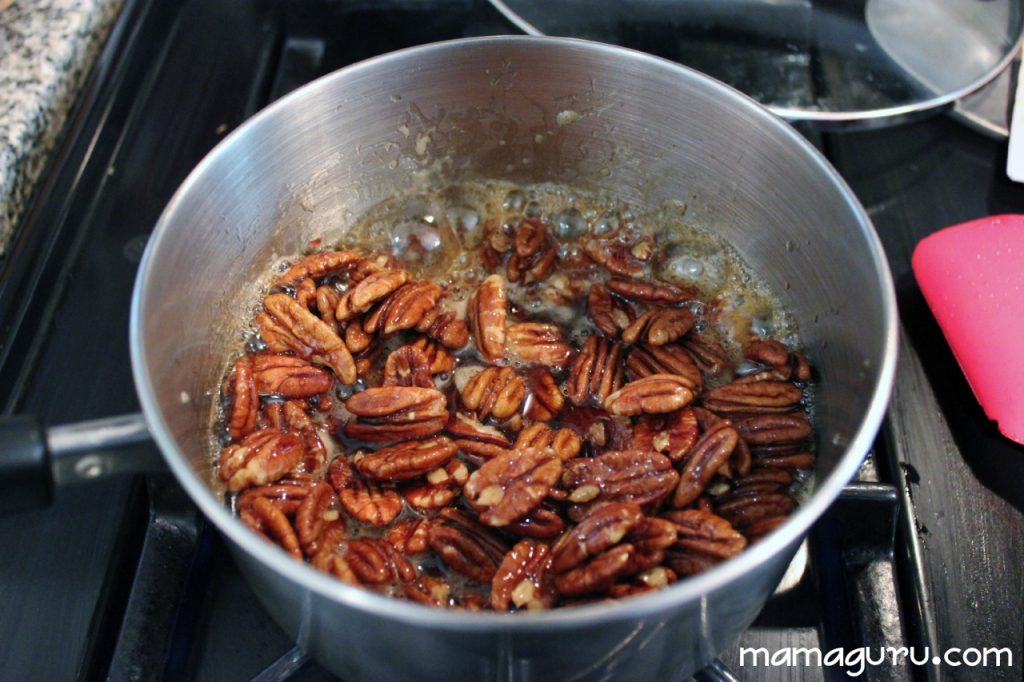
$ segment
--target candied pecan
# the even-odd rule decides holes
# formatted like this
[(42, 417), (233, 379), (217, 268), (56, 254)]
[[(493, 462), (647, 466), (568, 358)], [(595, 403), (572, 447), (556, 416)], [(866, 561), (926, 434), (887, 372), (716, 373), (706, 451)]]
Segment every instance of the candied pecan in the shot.
[(334, 492), (331, 486), (325, 482), (317, 482), (296, 510), (295, 527), (301, 547), (308, 549), (317, 539), (323, 530), (327, 522), (336, 520), (338, 515), (336, 510), (332, 513), (329, 509), (334, 499)]
[(554, 509), (543, 504), (526, 516), (506, 526), (501, 530), (517, 536), (541, 539), (551, 539), (559, 536), (565, 526), (565, 522)]
[(773, 380), (746, 383), (733, 382), (707, 391), (703, 396), (703, 403), (706, 408), (722, 415), (762, 414), (777, 412), (788, 412), (795, 408), (803, 397), (801, 389), (788, 382)]
[(251, 486), (271, 483), (281, 478), (300, 463), (305, 453), (304, 441), (297, 435), (269, 429), (251, 433), (237, 444), (230, 445), (222, 450), (220, 457), (219, 475), (226, 483), (229, 490), (236, 492)]
[(518, 412), (526, 396), (525, 381), (510, 367), (498, 367), (492, 366), (484, 369), (476, 374), (467, 382), (462, 391), (462, 403), (467, 409), (472, 410), (481, 421), (492, 416), (497, 419), (507, 419)]
[(592, 335), (587, 340), (572, 364), (568, 384), (568, 396), (575, 405), (580, 406), (592, 401), (602, 406), (607, 397), (622, 386), (624, 370), (621, 360), (622, 345), (600, 336)]
[(641, 274), (646, 267), (646, 262), (632, 253), (631, 247), (616, 240), (610, 240), (587, 239), (582, 244), (582, 249), (593, 261), (601, 265), (614, 274), (622, 276), (631, 276)]
[(545, 367), (532, 367), (527, 373), (526, 380), (529, 391), (525, 413), (527, 417), (538, 420), (547, 421), (554, 419), (561, 410), (564, 404), (564, 397), (561, 390), (550, 372)]
[(475, 519), (466, 513), (453, 508), (445, 508), (439, 513), (428, 532), (429, 545), (450, 568), (471, 579), (481, 583), (490, 583), (494, 576), (507, 550), (505, 545), (494, 532), (478, 523)]
[(316, 284), (312, 279), (308, 278), (302, 280), (296, 288), (294, 297), (297, 303), (303, 307), (309, 309), (313, 308), (311, 304), (315, 304), (316, 296)]
[(669, 568), (662, 566), (656, 566), (631, 577), (630, 582), (613, 584), (609, 589), (609, 596), (616, 598), (639, 595), (654, 590), (661, 589), (675, 582), (678, 578), (677, 574)]
[(373, 312), (364, 319), (363, 327), (366, 331), (381, 332), (384, 337), (389, 337), (398, 332), (414, 328), (433, 310), (443, 291), (438, 285), (430, 282), (421, 281), (407, 284), (395, 292)]
[(291, 399), (308, 398), (329, 391), (333, 383), (331, 375), (324, 370), (315, 367), (303, 359), (292, 356), (265, 353), (252, 356), (252, 375), (255, 387), (260, 395), (278, 395)]
[(673, 499), (674, 507), (685, 507), (697, 499), (714, 476), (730, 458), (739, 440), (739, 433), (727, 422), (722, 422), (705, 433), (696, 443), (685, 461)]
[(345, 558), (352, 571), (356, 574), (360, 581), (367, 584), (380, 585), (390, 582), (397, 577), (388, 544), (382, 540), (367, 538), (362, 538), (348, 541)]
[(614, 415), (633, 416), (644, 414), (663, 414), (684, 408), (692, 402), (695, 393), (687, 386), (686, 380), (676, 375), (662, 374), (654, 374), (628, 383), (604, 399), (604, 408)]
[(778, 492), (776, 493), (753, 493), (748, 495), (738, 496), (716, 503), (715, 510), (717, 514), (728, 521), (736, 528), (743, 529), (752, 524), (766, 518), (789, 515), (795, 507), (795, 500), (787, 493)]
[(619, 543), (632, 530), (641, 524), (645, 518), (638, 504), (620, 502), (600, 506), (593, 511), (577, 525), (567, 530), (552, 547), (552, 569), (555, 574), (564, 573), (586, 561), (588, 557), (596, 556)]
[(410, 344), (410, 345), (422, 351), (428, 360), (430, 370), (433, 375), (453, 372), (455, 365), (455, 358), (436, 341), (421, 337)]
[(654, 452), (635, 450), (605, 452), (595, 457), (574, 458), (566, 462), (561, 482), (569, 492), (568, 500), (575, 504), (602, 503), (606, 502), (644, 504), (661, 500), (672, 492), (679, 480), (679, 474), (673, 469), (671, 460), (664, 455)]
[(717, 376), (730, 366), (730, 360), (728, 354), (720, 344), (705, 336), (692, 331), (682, 338), (681, 343), (691, 354), (703, 373), (712, 376)]
[(461, 491), (462, 487), (468, 479), (469, 471), (465, 464), (457, 460), (453, 459), (444, 466), (433, 470), (426, 475), (424, 482), (407, 487), (402, 490), (402, 496), (410, 506), (423, 510), (432, 510), (441, 508), (451, 504)]
[(507, 264), (507, 275), (509, 280), (527, 285), (543, 280), (552, 273), (558, 261), (557, 246), (554, 240), (549, 236), (547, 226), (538, 220), (527, 218), (523, 218), (514, 230), (515, 234), (514, 243), (515, 248)]
[(396, 491), (392, 488), (368, 482), (355, 473), (347, 456), (343, 455), (334, 459), (328, 470), (328, 480), (338, 493), (341, 504), (351, 515), (361, 521), (376, 526), (386, 525), (395, 519), (402, 508), (402, 500)]
[(338, 555), (338, 551), (346, 538), (346, 527), (343, 519), (339, 518), (327, 523), (314, 541), (306, 547), (307, 553), (311, 558), (311, 564), (320, 571), (332, 572), (333, 566), (333, 558)]
[(632, 344), (642, 341), (651, 346), (660, 346), (677, 340), (683, 336), (692, 328), (696, 321), (694, 315), (688, 310), (684, 308), (658, 308), (646, 312), (639, 316), (622, 332), (621, 337), (624, 342)]
[(482, 282), (470, 300), (468, 306), (468, 313), (470, 328), (477, 348), (484, 360), (495, 361), (504, 357), (506, 341), (506, 287), (504, 279), (499, 275), (491, 275)]
[(751, 523), (744, 528), (744, 533), (748, 539), (748, 543), (752, 543), (768, 534), (772, 532), (780, 526), (788, 519), (788, 515), (781, 515), (765, 517)]
[(276, 484), (259, 486), (248, 488), (239, 494), (236, 500), (236, 509), (243, 510), (251, 506), (256, 497), (262, 497), (268, 500), (287, 515), (293, 515), (309, 493), (311, 487), (304, 485), (300, 485), (286, 479)]
[(662, 452), (674, 462), (683, 458), (691, 449), (699, 437), (699, 428), (696, 413), (691, 407), (666, 415), (644, 415), (637, 420), (633, 432), (633, 448)]
[(411, 345), (405, 345), (394, 350), (388, 356), (384, 367), (383, 386), (416, 386), (426, 388), (435, 388), (430, 368), (430, 362), (426, 355), (419, 349)]
[(317, 312), (322, 320), (337, 332), (339, 328), (337, 318), (336, 320), (335, 311), (340, 300), (341, 295), (333, 286), (321, 286), (316, 289), (316, 304)]
[(283, 404), (281, 421), (285, 430), (297, 433), (302, 437), (306, 450), (302, 463), (307, 472), (316, 472), (327, 460), (327, 450), (321, 438), (316, 425), (307, 413), (309, 406), (305, 401), (291, 400)]
[(562, 462), (552, 450), (539, 450), (528, 448), (504, 453), (487, 461), (470, 476), (464, 487), (464, 496), (471, 507), (478, 512), (481, 522), (491, 526), (504, 526), (525, 516), (538, 507), (553, 485), (557, 482), (562, 471)]
[(703, 383), (701, 371), (690, 353), (684, 348), (676, 344), (669, 344), (661, 346), (639, 345), (632, 348), (626, 360), (626, 367), (630, 380), (634, 380), (655, 374), (673, 374), (686, 379), (692, 391), (698, 392), (702, 391)]
[(557, 324), (534, 322), (523, 322), (511, 325), (507, 329), (506, 351), (510, 358), (524, 363), (537, 363), (546, 367), (562, 368), (568, 363), (573, 354), (573, 347), (565, 341), (561, 328)]
[(379, 344), (371, 344), (368, 348), (354, 357), (354, 361), (358, 376), (367, 378), (375, 375), (375, 368), (382, 352), (382, 346)]
[(567, 596), (573, 596), (608, 589), (617, 578), (627, 573), (635, 550), (631, 544), (620, 544), (598, 555), (586, 563), (565, 573), (558, 575), (554, 578), (554, 584), (559, 594)]
[(545, 424), (541, 423), (534, 423), (520, 432), (515, 442), (515, 449), (532, 448), (542, 450), (551, 448), (562, 461), (569, 460), (578, 454), (582, 446), (582, 442), (580, 438), (572, 429), (566, 428), (553, 429)]
[(666, 552), (666, 561), (671, 568), (681, 575), (692, 575), (703, 571), (720, 562), (739, 554), (747, 545), (747, 539), (734, 528), (727, 520), (707, 511), (692, 509), (665, 513), (664, 517), (677, 526), (678, 538), (674, 546)]
[(507, 611), (513, 603), (516, 608), (543, 609), (552, 607), (557, 597), (550, 578), (551, 553), (548, 545), (528, 539), (519, 541), (504, 557), (491, 582), (490, 606), (496, 611)]
[(325, 277), (346, 274), (364, 259), (356, 253), (351, 251), (335, 251), (333, 252), (320, 252), (306, 257), (294, 264), (285, 272), (275, 279), (274, 286), (293, 286), (305, 279), (310, 278), (316, 280)]
[(371, 274), (347, 291), (341, 298), (335, 311), (335, 316), (338, 321), (347, 321), (367, 311), (376, 303), (387, 297), (408, 282), (411, 278), (410, 274), (404, 270), (398, 269), (388, 269)]
[(646, 517), (642, 523), (627, 534), (624, 541), (634, 547), (634, 552), (624, 574), (634, 574), (652, 569), (663, 562), (665, 555), (665, 550), (674, 545), (677, 539), (677, 529), (673, 523), (665, 519), (653, 517)]
[(403, 594), (410, 600), (429, 606), (438, 607), (447, 607), (450, 601), (451, 591), (450, 585), (443, 580), (424, 575), (418, 575), (413, 578), (402, 581)]
[(424, 419), (447, 416), (447, 402), (443, 393), (435, 388), (396, 386), (384, 386), (370, 388), (354, 394), (346, 401), (345, 406), (348, 411), (357, 416), (378, 419), (385, 419), (391, 422), (416, 422)]
[(593, 283), (590, 288), (587, 300), (587, 315), (598, 329), (609, 338), (617, 338), (636, 318), (636, 314), (632, 307), (626, 302), (609, 294), (606, 288), (598, 283)]
[(486, 425), (473, 418), (461, 413), (452, 413), (450, 418), (445, 428), (447, 432), (458, 439), (465, 439), (495, 445), (506, 449), (512, 447), (512, 442), (503, 433), (493, 426)]
[(381, 481), (392, 480), (402, 480), (423, 475), (447, 463), (454, 455), (458, 447), (446, 436), (436, 436), (428, 440), (418, 441), (407, 441), (383, 448), (371, 454), (353, 460), (354, 468), (369, 479)]
[(659, 284), (633, 279), (612, 278), (607, 281), (606, 286), (612, 292), (624, 298), (634, 301), (656, 304), (676, 305), (696, 299), (697, 294), (696, 290), (692, 288), (683, 289), (669, 285)]
[(385, 539), (402, 554), (417, 554), (425, 552), (429, 549), (428, 533), (431, 523), (431, 519), (421, 518), (407, 518), (398, 522), (388, 530)]
[(444, 311), (437, 305), (427, 311), (416, 325), (416, 330), (439, 342), (444, 346), (451, 349), (459, 349), (465, 346), (469, 340), (469, 330), (466, 321), (458, 318), (454, 312)]
[(760, 466), (777, 468), (782, 469), (809, 469), (813, 467), (816, 460), (815, 455), (811, 452), (804, 451), (790, 454), (770, 456), (758, 456), (756, 461)]
[(253, 529), (267, 536), (295, 558), (301, 560), (303, 556), (296, 534), (285, 514), (268, 500), (262, 497), (255, 497), (252, 502), (249, 513), (245, 518), (254, 522)]
[(355, 319), (345, 326), (344, 333), (344, 342), (349, 351), (353, 353), (360, 353), (366, 350), (370, 346), (374, 339), (373, 334), (366, 332), (363, 328), (358, 319)]
[(809, 437), (812, 431), (811, 426), (805, 415), (801, 413), (791, 413), (787, 414), (767, 414), (733, 420), (734, 426), (744, 440), (751, 446), (776, 445), (795, 443), (802, 441)]
[(810, 369), (802, 355), (791, 351), (779, 341), (770, 339), (753, 339), (744, 350), (744, 356), (749, 360), (771, 367), (776, 378), (782, 380), (794, 379), (805, 382), (810, 380)]
[(252, 364), (249, 356), (244, 356), (235, 362), (224, 388), (224, 394), (230, 401), (229, 415), (227, 419), (229, 436), (232, 441), (239, 441), (252, 433), (255, 428), (259, 411), (259, 397), (254, 384), (252, 374)]
[(331, 369), (343, 384), (353, 384), (357, 378), (355, 363), (348, 349), (332, 328), (288, 296), (284, 294), (273, 294), (263, 299), (266, 312), (257, 316), (257, 323), (269, 350), (277, 352), (290, 350), (318, 364), (322, 364)]
[(435, 435), (443, 429), (446, 423), (446, 416), (424, 418), (416, 421), (397, 421), (353, 419), (346, 423), (344, 429), (345, 435), (353, 439), (376, 443), (390, 443), (424, 438)]

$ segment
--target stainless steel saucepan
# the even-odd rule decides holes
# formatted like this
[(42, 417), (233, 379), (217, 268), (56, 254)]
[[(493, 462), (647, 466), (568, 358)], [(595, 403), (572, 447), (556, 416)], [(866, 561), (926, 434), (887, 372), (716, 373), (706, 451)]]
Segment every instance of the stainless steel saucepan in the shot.
[[(135, 287), (130, 342), (135, 382), (149, 429), (182, 487), (223, 534), (259, 598), (283, 628), (316, 659), (346, 680), (487, 680), (680, 679), (708, 662), (750, 624), (776, 586), (804, 536), (858, 469), (882, 419), (894, 374), (897, 329), (893, 290), (884, 255), (867, 216), (828, 162), (799, 135), (750, 99), (694, 71), (638, 52), (568, 39), (493, 37), (427, 45), (373, 59), (328, 75), (277, 102), (232, 133), (191, 174), (167, 206), (149, 243)], [(673, 200), (687, 203), (687, 219), (722, 234), (795, 313), (808, 354), (821, 376), (816, 391), (817, 465), (815, 491), (782, 527), (729, 562), (655, 593), (611, 603), (544, 612), (509, 615), (436, 610), (354, 589), (301, 564), (243, 527), (211, 489), (210, 416), (228, 349), (240, 348), (239, 328), (261, 296), (253, 283), (278, 258), (300, 253), (311, 238), (337, 239), (354, 219), (387, 197), (416, 188), (474, 178), (500, 178), (524, 183), (553, 182), (610, 192), (624, 200), (651, 208)], [(63, 469), (83, 473), (83, 455), (94, 446), (66, 428), (49, 438), (51, 445), (78, 453)], [(125, 442), (139, 439), (130, 421), (117, 435)]]

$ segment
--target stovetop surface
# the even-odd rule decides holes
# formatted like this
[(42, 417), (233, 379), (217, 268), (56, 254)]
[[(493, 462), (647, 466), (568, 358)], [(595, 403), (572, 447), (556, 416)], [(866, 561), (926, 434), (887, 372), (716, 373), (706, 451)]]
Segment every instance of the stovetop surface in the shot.
[[(484, 0), (352, 2), (193, 1), (177, 3), (131, 0), (89, 85), (0, 277), (0, 392), (6, 412), (31, 412), (50, 425), (138, 410), (128, 358), (128, 310), (134, 275), (148, 235), (172, 192), (211, 147), (258, 109), (305, 82), (355, 61), (401, 47), (459, 37), (515, 32)], [(808, 548), (810, 570), (773, 600), (741, 643), (770, 648), (865, 643), (1011, 647), (1018, 668), (985, 670), (985, 679), (1019, 679), (1024, 646), (1024, 450), (1001, 438), (979, 410), (914, 281), (908, 260), (918, 239), (944, 226), (996, 212), (1024, 212), (1024, 190), (1004, 178), (1005, 148), (940, 115), (890, 129), (807, 135), (825, 152), (867, 208), (885, 246), (895, 277), (904, 332), (899, 373), (889, 417), (861, 486), (817, 526)], [(284, 672), (293, 645), (261, 609), (216, 535), (209, 530), (170, 476), (116, 480), (61, 492), (50, 509), (0, 519), (0, 614), (0, 669), (8, 679), (134, 678), (247, 679)], [(722, 659), (743, 679), (826, 679), (829, 670), (739, 668), (734, 647)], [(930, 666), (874, 670), (877, 679), (968, 677), (963, 671)], [(290, 680), (332, 679), (313, 663), (304, 663)]]

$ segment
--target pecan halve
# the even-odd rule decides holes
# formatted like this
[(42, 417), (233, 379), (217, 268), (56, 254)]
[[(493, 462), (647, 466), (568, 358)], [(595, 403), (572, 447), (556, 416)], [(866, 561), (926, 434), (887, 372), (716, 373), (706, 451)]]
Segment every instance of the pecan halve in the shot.
[(312, 365), (303, 359), (292, 356), (265, 353), (252, 356), (252, 377), (259, 395), (278, 395), (291, 399), (309, 398), (330, 390), (333, 380), (329, 373)]
[(431, 547), (446, 565), (463, 575), (480, 583), (490, 583), (494, 576), (507, 550), (507, 546), (502, 541), (494, 532), (478, 523), (472, 516), (453, 508), (446, 508), (439, 513), (428, 532), (428, 539)]
[(491, 366), (480, 371), (467, 382), (462, 391), (462, 404), (468, 409), (474, 412), (481, 421), (491, 416), (497, 419), (506, 419), (517, 413), (526, 397), (526, 386), (521, 376), (513, 368)]
[(223, 392), (230, 402), (229, 412), (227, 418), (229, 438), (233, 441), (239, 441), (252, 433), (255, 428), (259, 411), (259, 397), (254, 384), (252, 374), (252, 364), (249, 356), (244, 356), (236, 361), (226, 382)]
[(349, 566), (363, 584), (379, 585), (391, 582), (397, 577), (394, 565), (392, 561), (391, 546), (382, 540), (370, 538), (351, 539), (347, 544), (345, 558)]
[(469, 471), (464, 463), (456, 459), (452, 459), (446, 464), (427, 473), (424, 477), (423, 482), (406, 487), (402, 491), (402, 496), (410, 506), (423, 510), (430, 510), (439, 509), (452, 503), (460, 493), (469, 476)]
[(536, 322), (523, 322), (507, 326), (506, 351), (510, 359), (525, 363), (536, 363), (547, 367), (562, 368), (568, 363), (573, 354), (574, 349), (565, 339), (561, 329), (557, 324)]
[(311, 310), (316, 300), (316, 284), (312, 279), (307, 278), (302, 280), (296, 288), (294, 298), (300, 305)]
[(300, 547), (299, 541), (294, 530), (284, 513), (265, 498), (259, 496), (253, 500), (250, 511), (242, 517), (255, 531), (260, 532), (274, 541), (295, 558), (301, 560), (303, 556)]
[(575, 504), (602, 503), (606, 502), (644, 504), (660, 500), (668, 496), (675, 488), (679, 480), (679, 476), (668, 457), (656, 452), (636, 450), (606, 452), (596, 457), (576, 458), (566, 461), (561, 483), (569, 492), (568, 500)]
[(428, 361), (431, 373), (435, 375), (452, 372), (455, 367), (455, 358), (438, 341), (429, 339), (425, 337), (421, 337), (409, 344), (423, 352)]
[(676, 375), (662, 374), (654, 374), (628, 383), (604, 399), (604, 407), (612, 414), (624, 416), (634, 416), (642, 414), (660, 414), (672, 412), (686, 407), (693, 401), (694, 393), (688, 386), (688, 381)]
[(367, 311), (376, 303), (387, 297), (409, 281), (411, 277), (407, 271), (398, 269), (389, 269), (371, 274), (347, 291), (341, 298), (335, 312), (336, 320), (341, 321), (347, 321)]
[(470, 440), (494, 445), (506, 449), (512, 447), (512, 441), (495, 427), (486, 425), (467, 415), (457, 412), (452, 414), (445, 428), (446, 432), (460, 440)]
[(412, 386), (382, 386), (370, 388), (352, 395), (345, 403), (346, 409), (356, 416), (384, 420), (391, 422), (416, 422), (426, 419), (447, 416), (447, 402), (443, 393), (435, 388), (427, 388)]
[(609, 338), (617, 338), (636, 318), (636, 313), (630, 305), (624, 301), (611, 295), (603, 285), (594, 282), (590, 288), (587, 299), (587, 315), (598, 329)]
[(257, 324), (269, 349), (276, 352), (291, 350), (315, 363), (324, 365), (331, 369), (343, 384), (353, 384), (356, 380), (356, 366), (351, 354), (340, 337), (329, 325), (285, 294), (272, 294), (264, 299), (265, 314), (257, 315)]
[(425, 518), (407, 518), (391, 526), (384, 538), (400, 552), (407, 555), (423, 553), (429, 549), (428, 533), (432, 520)]
[(396, 349), (389, 354), (385, 363), (383, 375), (383, 386), (416, 386), (426, 388), (435, 388), (430, 367), (430, 361), (422, 350), (411, 345), (405, 345)]
[(642, 341), (650, 346), (661, 346), (679, 339), (692, 329), (696, 321), (695, 315), (686, 308), (658, 308), (646, 312), (637, 318), (622, 332), (621, 337), (624, 342), (634, 344)]
[(692, 330), (681, 341), (682, 345), (690, 352), (703, 373), (712, 376), (717, 376), (730, 367), (730, 359), (728, 354), (722, 346), (713, 340)]
[(389, 443), (424, 438), (435, 435), (443, 429), (447, 421), (445, 416), (423, 418), (416, 421), (395, 421), (364, 419), (353, 419), (346, 423), (344, 429), (345, 435), (352, 439), (375, 443)]
[(694, 288), (682, 288), (633, 279), (611, 278), (606, 284), (607, 288), (612, 292), (624, 298), (635, 301), (647, 303), (669, 305), (676, 305), (696, 299), (697, 293)]
[(804, 440), (810, 436), (812, 429), (808, 420), (803, 413), (790, 413), (788, 414), (767, 414), (733, 420), (734, 425), (742, 438), (751, 446), (774, 445), (797, 443)]
[(544, 279), (552, 273), (558, 262), (557, 245), (549, 235), (547, 225), (537, 220), (524, 217), (515, 228), (514, 250), (507, 264), (508, 279), (513, 282), (522, 282), (525, 286)]
[(722, 415), (761, 414), (775, 412), (787, 412), (795, 408), (803, 397), (803, 391), (798, 387), (786, 381), (768, 380), (755, 382), (734, 382), (709, 390), (703, 394), (703, 403), (705, 407)]
[(765, 518), (781, 516), (787, 516), (796, 506), (794, 499), (788, 493), (778, 492), (776, 493), (756, 493), (732, 498), (715, 504), (715, 510), (717, 514), (728, 521), (735, 527), (741, 530)]
[(437, 341), (447, 348), (454, 349), (460, 349), (469, 342), (469, 329), (465, 320), (458, 318), (454, 312), (441, 310), (440, 306), (436, 305), (427, 311), (416, 325), (416, 330)]
[(470, 300), (468, 307), (468, 317), (471, 331), (477, 348), (483, 358), (489, 361), (496, 361), (504, 356), (506, 341), (507, 298), (505, 280), (499, 275), (491, 275), (482, 282)]
[(365, 331), (359, 319), (355, 319), (345, 326), (344, 333), (344, 343), (351, 353), (361, 353), (371, 346), (374, 340), (374, 335)]
[(517, 437), (514, 447), (518, 449), (532, 448), (542, 450), (550, 448), (563, 462), (577, 456), (582, 446), (582, 442), (580, 438), (572, 429), (566, 428), (553, 429), (546, 424), (537, 422), (531, 425), (521, 431)]
[(506, 611), (513, 605), (518, 608), (527, 608), (532, 610), (550, 608), (557, 598), (550, 576), (551, 554), (549, 546), (529, 539), (519, 541), (504, 557), (491, 582), (490, 604), (492, 609), (499, 611)]
[(571, 401), (578, 406), (593, 402), (602, 405), (607, 397), (622, 386), (624, 370), (622, 362), (622, 345), (601, 336), (592, 335), (587, 340), (572, 364), (568, 384), (568, 394)]
[(342, 295), (332, 286), (321, 286), (316, 289), (316, 305), (317, 311), (321, 319), (333, 329), (338, 332), (338, 322), (335, 315), (335, 311)]
[(343, 455), (333, 460), (328, 470), (328, 480), (337, 492), (342, 506), (356, 519), (375, 526), (385, 526), (395, 519), (402, 509), (402, 500), (394, 488), (366, 481), (354, 471), (348, 457)]
[(447, 463), (455, 454), (457, 447), (450, 439), (444, 436), (436, 436), (428, 440), (418, 441), (408, 441), (384, 448), (363, 457), (354, 459), (354, 468), (369, 479), (381, 481), (410, 479), (425, 474)]
[(612, 503), (597, 508), (593, 511), (577, 525), (567, 530), (552, 547), (552, 570), (556, 573), (563, 573), (578, 566), (589, 558), (595, 556), (616, 545), (632, 530), (640, 525), (644, 519), (644, 515), (638, 504), (628, 503)]
[(662, 516), (676, 526), (678, 535), (675, 545), (668, 550), (666, 561), (680, 575), (691, 575), (707, 569), (716, 564), (740, 553), (747, 545), (747, 539), (731, 525), (727, 520), (707, 511), (694, 509), (668, 512)]
[(626, 360), (626, 369), (631, 381), (655, 374), (673, 374), (684, 378), (688, 383), (692, 391), (699, 392), (703, 389), (703, 380), (701, 371), (689, 351), (677, 344), (669, 344), (660, 346), (639, 345), (632, 348)]
[(629, 572), (635, 551), (632, 545), (626, 543), (615, 546), (582, 565), (555, 577), (554, 584), (558, 592), (566, 597), (606, 590), (621, 576), (625, 575)]
[(295, 516), (295, 529), (301, 545), (310, 553), (308, 548), (313, 547), (328, 522), (336, 520), (338, 516), (337, 509), (331, 513), (329, 509), (335, 498), (333, 487), (322, 481), (315, 484), (299, 506)]
[[(622, 276), (631, 276), (641, 274), (647, 266), (645, 260), (632, 253), (632, 248), (628, 245), (612, 239), (586, 239), (581, 246), (584, 252), (595, 262), (601, 265), (614, 274)], [(639, 255), (645, 255), (642, 251)]]
[(305, 448), (302, 438), (295, 434), (268, 429), (251, 433), (236, 444), (230, 445), (223, 449), (220, 456), (219, 475), (226, 483), (229, 490), (236, 492), (255, 485), (263, 485), (279, 480), (300, 463), (305, 453)]
[(540, 539), (552, 539), (559, 536), (565, 527), (565, 522), (559, 514), (545, 503), (526, 516), (502, 528), (506, 532), (516, 536)]
[(674, 462), (681, 460), (692, 448), (699, 438), (699, 426), (697, 417), (693, 408), (687, 408), (667, 415), (644, 415), (636, 421), (633, 432), (633, 444), (634, 448), (659, 452), (666, 455)]
[(306, 257), (294, 264), (285, 272), (275, 279), (274, 286), (293, 286), (305, 279), (310, 278), (314, 280), (329, 276), (335, 276), (348, 273), (364, 260), (359, 254), (351, 251), (336, 251), (332, 252), (320, 252)]
[(739, 441), (739, 434), (727, 421), (718, 424), (700, 438), (687, 457), (681, 472), (679, 483), (673, 498), (673, 505), (677, 507), (687, 506), (697, 499), (715, 475), (729, 460)]
[(562, 462), (552, 450), (540, 450), (528, 448), (504, 453), (487, 461), (469, 477), (463, 491), (468, 504), (477, 512), (482, 523), (492, 526), (500, 527), (522, 518), (538, 507), (562, 473)]
[(364, 319), (364, 330), (380, 332), (384, 337), (389, 337), (398, 332), (414, 328), (434, 309), (443, 292), (440, 286), (431, 282), (420, 281), (406, 284), (392, 294), (372, 313)]
[(551, 373), (545, 367), (533, 367), (527, 372), (526, 381), (529, 393), (525, 410), (526, 417), (542, 421), (549, 421), (555, 418), (561, 410), (564, 404), (564, 397), (562, 392)]

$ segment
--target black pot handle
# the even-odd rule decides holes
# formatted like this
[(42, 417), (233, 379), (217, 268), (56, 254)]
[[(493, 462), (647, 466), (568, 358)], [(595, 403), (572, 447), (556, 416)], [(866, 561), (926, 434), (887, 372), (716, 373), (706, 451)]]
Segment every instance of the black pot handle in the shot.
[(51, 502), (56, 490), (120, 474), (165, 470), (164, 461), (153, 444), (142, 414), (133, 414), (53, 427), (44, 430), (34, 417), (22, 415), (0, 419), (0, 514), (43, 508)]

